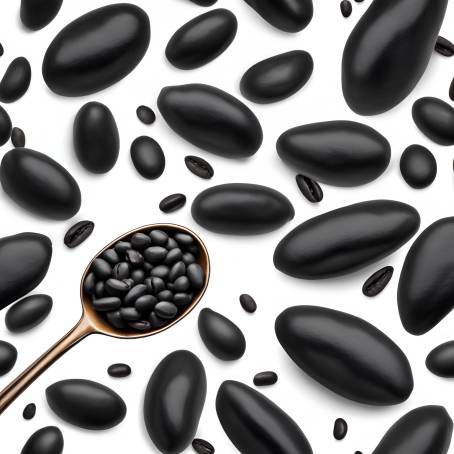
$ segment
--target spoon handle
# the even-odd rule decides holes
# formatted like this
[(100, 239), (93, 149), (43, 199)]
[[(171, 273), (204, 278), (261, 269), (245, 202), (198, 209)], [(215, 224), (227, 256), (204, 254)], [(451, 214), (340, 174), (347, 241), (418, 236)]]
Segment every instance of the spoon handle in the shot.
[(94, 333), (94, 328), (83, 315), (79, 322), (61, 339), (33, 363), (4, 389), (0, 393), (0, 414), (2, 414), (11, 403), (29, 386), (50, 366), (68, 350), (88, 335)]

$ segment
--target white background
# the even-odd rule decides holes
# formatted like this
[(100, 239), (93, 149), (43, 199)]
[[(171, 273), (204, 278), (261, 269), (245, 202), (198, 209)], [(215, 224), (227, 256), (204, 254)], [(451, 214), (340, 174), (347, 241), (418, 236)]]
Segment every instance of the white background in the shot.
[[(214, 403), (219, 383), (228, 378), (251, 384), (255, 372), (273, 369), (280, 375), (278, 385), (261, 390), (294, 418), (306, 434), (315, 453), (370, 453), (391, 424), (406, 412), (422, 404), (443, 404), (454, 415), (453, 382), (435, 377), (424, 368), (425, 357), (433, 347), (452, 338), (452, 314), (424, 337), (409, 336), (400, 323), (396, 302), (396, 284), (409, 243), (392, 256), (346, 278), (308, 283), (287, 277), (275, 270), (271, 259), (276, 243), (291, 229), (308, 218), (344, 205), (375, 198), (394, 198), (414, 205), (420, 211), (423, 227), (453, 212), (452, 150), (433, 144), (416, 129), (411, 118), (411, 105), (417, 98), (427, 95), (447, 98), (449, 84), (454, 73), (454, 61), (434, 54), (424, 78), (408, 99), (388, 114), (363, 119), (350, 112), (343, 99), (340, 82), (340, 65), (343, 47), (348, 34), (372, 0), (353, 4), (353, 16), (346, 20), (340, 14), (338, 0), (316, 1), (314, 19), (307, 29), (298, 34), (285, 34), (271, 27), (241, 0), (218, 0), (218, 7), (229, 7), (239, 18), (239, 32), (233, 44), (220, 58), (200, 69), (186, 72), (172, 68), (163, 57), (166, 43), (178, 26), (206, 11), (186, 0), (133, 0), (148, 12), (151, 22), (151, 45), (139, 67), (121, 82), (103, 92), (84, 98), (66, 99), (49, 92), (41, 77), (42, 56), (55, 34), (67, 23), (91, 9), (107, 4), (108, 0), (66, 1), (56, 19), (46, 28), (34, 34), (23, 29), (18, 18), (19, 1), (3, 0), (0, 6), (0, 39), (6, 51), (0, 62), (0, 75), (14, 57), (23, 55), (31, 61), (33, 73), (31, 88), (22, 100), (6, 107), (15, 125), (24, 129), (29, 147), (46, 153), (69, 169), (81, 185), (83, 205), (76, 219), (66, 222), (51, 222), (29, 215), (0, 193), (1, 237), (27, 230), (50, 235), (55, 248), (50, 272), (37, 290), (54, 296), (54, 309), (45, 323), (27, 334), (11, 335), (0, 323), (0, 338), (16, 344), (20, 355), (13, 371), (0, 379), (1, 388), (72, 326), (82, 313), (78, 299), (79, 279), (90, 258), (111, 239), (137, 226), (157, 222), (177, 222), (196, 229), (205, 241), (212, 257), (212, 277), (208, 292), (196, 311), (171, 330), (152, 338), (127, 342), (93, 335), (74, 348), (32, 385), (0, 418), (1, 454), (17, 454), (31, 433), (46, 425), (59, 425), (65, 436), (65, 453), (93, 453), (156, 452), (143, 426), (142, 405), (144, 390), (154, 367), (166, 354), (185, 347), (200, 356), (208, 375), (208, 395), (197, 435), (210, 440), (221, 454), (236, 452), (216, 418)], [(300, 304), (314, 304), (344, 310), (367, 319), (388, 334), (407, 353), (413, 368), (416, 388), (408, 401), (398, 407), (374, 408), (352, 403), (331, 393), (300, 372), (281, 349), (274, 335), (274, 319), (285, 307)], [(286, 101), (266, 106), (251, 105), (265, 129), (263, 147), (253, 158), (243, 161), (227, 160), (198, 150), (172, 133), (160, 116), (152, 127), (140, 124), (135, 115), (136, 106), (147, 103), (156, 110), (156, 99), (162, 86), (194, 82), (211, 83), (239, 97), (238, 82), (245, 69), (263, 58), (296, 48), (310, 51), (316, 64), (313, 76), (304, 89)], [(383, 176), (369, 185), (348, 189), (324, 186), (325, 199), (318, 206), (309, 204), (298, 191), (294, 179), (295, 172), (279, 161), (275, 149), (276, 138), (285, 130), (298, 124), (335, 119), (360, 120), (374, 127), (389, 139), (393, 152), (391, 165)], [(293, 221), (274, 233), (255, 237), (218, 236), (195, 225), (190, 215), (190, 203), (197, 193), (209, 186), (226, 182), (248, 182), (265, 184), (280, 190), (290, 198), (297, 212)], [(66, 377), (98, 380), (116, 390), (128, 404), (126, 421), (107, 432), (90, 432), (68, 425), (51, 413), (43, 396), (47, 386)], [(71, 144), (72, 121), (79, 107), (93, 99), (107, 104), (115, 115), (121, 134), (121, 153), (116, 167), (105, 176), (91, 175), (76, 162)], [(195, 328), (199, 309), (209, 306), (231, 318), (242, 328), (247, 338), (247, 352), (239, 362), (227, 363), (216, 360), (204, 347)], [(408, 187), (400, 176), (398, 162), (404, 147), (417, 142), (430, 148), (438, 159), (438, 177), (430, 188), (417, 191)], [(166, 154), (167, 167), (161, 179), (147, 182), (136, 173), (129, 158), (129, 145), (135, 137), (146, 133), (160, 142)], [(392, 264), (397, 270), (388, 288), (374, 300), (363, 297), (360, 289), (365, 279), (379, 267)], [(67, 250), (62, 243), (64, 232), (74, 221), (89, 218), (96, 223), (95, 232), (87, 242), (75, 250)], [(183, 159), (186, 154), (198, 154), (208, 159), (216, 170), (212, 181), (200, 180), (186, 170)], [(189, 199), (186, 208), (166, 216), (157, 207), (163, 197), (174, 192), (184, 192)], [(109, 377), (105, 370), (113, 362), (128, 362), (133, 368), (132, 377), (116, 380)], [(346, 440), (337, 443), (332, 436), (333, 421), (338, 417), (346, 418), (350, 427)], [(251, 293), (258, 302), (259, 310), (252, 316), (242, 311), (237, 298), (243, 292)], [(37, 416), (31, 421), (22, 420), (22, 408), (29, 402), (37, 402)], [(454, 8), (451, 4), (442, 32), (451, 39)], [(9, 143), (0, 150), (1, 155), (9, 149)]]

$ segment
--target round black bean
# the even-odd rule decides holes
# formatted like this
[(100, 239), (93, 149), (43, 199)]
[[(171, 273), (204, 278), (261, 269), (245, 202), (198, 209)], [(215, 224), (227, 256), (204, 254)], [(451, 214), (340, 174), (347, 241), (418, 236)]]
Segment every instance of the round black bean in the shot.
[(155, 267), (154, 267), (150, 274), (153, 277), (158, 277), (163, 279), (167, 278), (168, 275), (170, 270), (168, 266), (164, 265), (159, 265)]
[(189, 279), (187, 276), (180, 276), (175, 280), (174, 284), (174, 288), (175, 292), (186, 292), (191, 287)]
[(242, 294), (239, 298), (240, 302), (241, 305), (246, 312), (250, 313), (254, 313), (257, 309), (257, 305), (255, 301), (250, 295), (246, 294)]
[(152, 230), (149, 234), (150, 237), (153, 245), (164, 246), (166, 245), (169, 239), (169, 237), (167, 233), (161, 230)]
[(146, 294), (141, 296), (135, 301), (134, 306), (140, 313), (144, 313), (149, 314), (154, 308), (158, 301), (158, 300), (155, 296)]
[(115, 265), (112, 271), (112, 277), (115, 279), (121, 280), (126, 279), (130, 277), (130, 267), (128, 263), (126, 262), (120, 262)]
[(153, 285), (154, 293), (156, 294), (164, 290), (165, 290), (166, 286), (164, 280), (158, 277), (151, 277), (152, 287)]
[(117, 297), (112, 296), (110, 297), (105, 297), (93, 300), (93, 306), (96, 311), (101, 312), (108, 312), (113, 311), (120, 308), (121, 304), (121, 299)]
[(94, 258), (92, 265), (92, 269), (96, 276), (100, 279), (107, 279), (111, 276), (112, 270), (112, 268), (110, 264), (105, 260), (101, 258), (96, 258), (95, 260)]
[(167, 249), (161, 246), (154, 246), (147, 248), (144, 252), (144, 256), (148, 263), (154, 264), (162, 262), (166, 257), (168, 253)]
[(147, 248), (147, 247), (151, 246), (151, 239), (148, 235), (138, 232), (140, 233), (136, 233), (132, 236), (130, 241), (132, 245), (135, 249), (142, 250)]
[(177, 314), (178, 310), (177, 306), (171, 302), (165, 301), (161, 301), (156, 304), (154, 310), (157, 316), (163, 319), (168, 320), (175, 318), (176, 314)]
[(26, 405), (23, 411), (23, 418), (26, 420), (30, 420), (35, 416), (36, 412), (36, 406), (34, 403), (30, 403)]
[(141, 315), (139, 311), (134, 307), (121, 307), (120, 310), (120, 315), (122, 319), (128, 322), (131, 321), (138, 321), (141, 319)]
[(352, 13), (352, 5), (350, 1), (348, 0), (342, 0), (340, 4), (340, 7), (342, 15), (346, 18), (348, 18)]
[(106, 250), (102, 253), (101, 257), (113, 266), (114, 266), (121, 261), (120, 257), (117, 252), (116, 250), (111, 248)]
[(131, 368), (129, 365), (122, 363), (118, 363), (116, 364), (112, 364), (112, 365), (108, 367), (107, 371), (109, 376), (117, 378), (123, 378), (129, 376), (131, 373)]
[(348, 427), (347, 423), (344, 419), (340, 418), (337, 418), (335, 422), (333, 430), (333, 435), (335, 439), (339, 441), (344, 439), (346, 436), (348, 431)]
[(138, 284), (133, 287), (126, 295), (123, 300), (125, 305), (133, 305), (138, 298), (147, 293), (147, 289), (146, 285), (142, 284)]

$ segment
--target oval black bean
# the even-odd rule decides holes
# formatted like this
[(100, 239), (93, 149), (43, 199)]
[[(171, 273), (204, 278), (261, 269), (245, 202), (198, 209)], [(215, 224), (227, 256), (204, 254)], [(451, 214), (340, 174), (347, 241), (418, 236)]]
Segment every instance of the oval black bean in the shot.
[(12, 129), (12, 125), (11, 120), (6, 110), (1, 106), (0, 107), (0, 146), (4, 145), (9, 139), (11, 135)]
[(298, 187), (307, 200), (312, 203), (316, 203), (320, 202), (323, 198), (323, 192), (319, 184), (314, 180), (310, 178), (300, 174), (296, 175), (296, 182)]
[(342, 0), (340, 4), (340, 8), (342, 15), (346, 18), (350, 17), (352, 13), (352, 5), (350, 1), (348, 0)]
[(192, 446), (194, 450), (197, 454), (213, 454), (215, 453), (215, 449), (212, 444), (207, 441), (202, 439), (197, 438), (192, 441)]
[(4, 375), (11, 371), (15, 364), (18, 356), (17, 349), (11, 344), (5, 341), (0, 341), (0, 376)]
[(94, 229), (95, 225), (92, 221), (84, 220), (85, 221), (80, 221), (72, 226), (66, 233), (64, 237), (64, 244), (69, 248), (74, 248), (78, 246), (84, 242), (92, 233)]
[(117, 363), (109, 366), (107, 370), (109, 376), (117, 378), (123, 378), (129, 376), (131, 373), (131, 368), (129, 365), (122, 363)]
[(56, 426), (49, 426), (38, 430), (32, 434), (25, 444), (21, 451), (21, 454), (63, 454), (64, 442), (62, 432)]
[(344, 419), (340, 418), (339, 418), (335, 420), (335, 422), (333, 430), (333, 435), (335, 439), (339, 441), (344, 439), (346, 436), (348, 431), (348, 427), (347, 423)]
[(12, 128), (11, 136), (11, 140), (14, 147), (18, 147), (20, 148), (25, 147), (26, 140), (25, 137), (23, 130), (17, 127)]
[(21, 0), (20, 13), (20, 18), (23, 24), (29, 29), (35, 31), (39, 30), (45, 27), (56, 17), (62, 5), (63, 0)]
[(246, 312), (250, 313), (254, 313), (257, 309), (257, 304), (253, 297), (248, 294), (241, 294), (239, 298), (240, 303), (242, 307)]
[(386, 266), (372, 274), (365, 282), (362, 288), (363, 294), (368, 297), (372, 297), (376, 296), (383, 291), (390, 281), (393, 275), (394, 269), (392, 266)]
[(452, 57), (454, 54), (454, 45), (452, 42), (441, 36), (440, 35), (437, 39), (435, 46), (435, 51), (442, 55), (446, 57)]
[(211, 165), (204, 159), (197, 156), (189, 155), (184, 158), (187, 169), (188, 168), (193, 174), (203, 179), (211, 179), (214, 175), (214, 171)]
[(29, 420), (33, 419), (36, 414), (36, 406), (34, 403), (30, 403), (26, 405), (23, 411), (23, 417), (25, 420)]
[(5, 318), (5, 324), (9, 331), (16, 333), (21, 333), (29, 330), (35, 327), (44, 321), (51, 312), (53, 304), (52, 298), (50, 296), (42, 294), (37, 294), (35, 295), (30, 295), (17, 302), (8, 309)]
[(255, 386), (268, 386), (272, 385), (276, 383), (278, 379), (278, 377), (276, 373), (272, 371), (264, 371), (266, 372), (261, 372), (256, 374), (254, 377), (253, 382)]
[(143, 123), (147, 125), (150, 125), (154, 123), (156, 119), (156, 116), (154, 112), (151, 108), (147, 106), (142, 105), (137, 108), (136, 113), (137, 116), (139, 120)]
[(159, 207), (162, 212), (167, 213), (173, 212), (182, 208), (186, 203), (186, 195), (179, 193), (175, 193), (177, 194), (172, 194), (166, 197), (159, 203)]
[(139, 174), (146, 179), (156, 179), (160, 177), (164, 171), (166, 162), (164, 153), (160, 145), (155, 140), (150, 137), (142, 136), (134, 140), (131, 146), (130, 153), (133, 164)]
[(405, 149), (400, 160), (400, 168), (402, 176), (408, 185), (416, 189), (420, 189), (428, 187), (434, 181), (437, 174), (437, 163), (433, 154), (426, 148), (420, 145), (411, 145)]
[(11, 103), (16, 101), (22, 97), (27, 91), (30, 85), (31, 79), (31, 69), (30, 64), (26, 58), (22, 57), (15, 58), (8, 67), (0, 83), (0, 101), (6, 103)]

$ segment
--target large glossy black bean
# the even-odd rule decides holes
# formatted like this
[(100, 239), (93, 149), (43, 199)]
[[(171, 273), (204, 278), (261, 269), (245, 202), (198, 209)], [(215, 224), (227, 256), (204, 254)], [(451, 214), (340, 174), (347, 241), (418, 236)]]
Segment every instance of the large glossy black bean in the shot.
[(30, 64), (26, 58), (22, 57), (15, 58), (8, 67), (0, 83), (0, 101), (6, 103), (10, 103), (18, 100), (26, 93), (30, 85), (31, 79), (31, 69)]
[(405, 454), (447, 454), (451, 442), (453, 427), (453, 423), (451, 418), (444, 407), (438, 406), (424, 406), (411, 411), (398, 420), (388, 431), (372, 454), (390, 454), (394, 453)]
[(21, 451), (21, 454), (62, 454), (64, 447), (64, 441), (62, 433), (56, 426), (47, 426), (33, 433), (27, 441)]
[(11, 344), (5, 341), (0, 341), (0, 376), (4, 375), (11, 371), (15, 364), (17, 359), (18, 354), (16, 348)]
[(386, 200), (375, 200), (347, 206), (315, 217), (301, 224), (284, 237), (275, 249), (273, 260), (276, 268), (286, 274), (303, 279), (320, 279), (343, 275), (357, 270), (387, 256), (397, 250), (413, 236), (419, 228), (420, 220), (418, 212), (412, 207), (401, 202)]
[(25, 147), (25, 143), (26, 139), (23, 130), (17, 127), (12, 128), (11, 137), (11, 141), (14, 147)]
[(420, 145), (410, 145), (402, 154), (400, 161), (400, 168), (402, 176), (408, 185), (416, 189), (424, 188), (433, 183), (437, 173), (437, 163), (432, 153), (426, 148)]
[(449, 341), (438, 346), (430, 352), (426, 359), (426, 365), (429, 370), (436, 375), (441, 377), (448, 378), (454, 378), (454, 341)]
[(294, 362), (305, 372), (315, 380), (332, 391), (351, 400), (370, 405), (393, 405), (405, 401), (410, 395), (413, 389), (413, 380), (411, 368), (407, 358), (400, 348), (381, 331), (369, 323), (350, 314), (316, 306), (296, 306), (286, 310), (277, 318), (275, 326), (276, 335), (283, 348)]
[(44, 278), (47, 273), (51, 261), (52, 253), (52, 243), (48, 237), (37, 233), (22, 233), (16, 235), (0, 238), (0, 309), (4, 308), (33, 290)]
[(209, 230), (219, 233), (245, 235), (266, 233), (279, 228), (294, 217), (294, 209), (291, 203), (283, 194), (269, 187), (253, 184), (230, 183), (212, 187), (203, 191), (194, 199), (191, 210), (192, 216), (197, 223)]
[(257, 103), (271, 103), (285, 99), (294, 94), (302, 88), (310, 78), (312, 74), (314, 65), (311, 55), (307, 52), (299, 50), (295, 50), (274, 56), (260, 62), (249, 68), (243, 76), (240, 83), (241, 93), (248, 99)]
[(160, 452), (171, 454), (177, 454), (182, 452), (188, 447), (195, 436), (205, 401), (207, 386), (206, 375), (202, 362), (192, 353), (185, 350), (179, 350), (168, 355), (158, 364), (150, 379), (145, 393), (144, 406), (144, 420), (149, 436)]
[(69, 423), (82, 428), (93, 430), (102, 430), (111, 428), (119, 424), (124, 418), (126, 414), (126, 406), (121, 397), (109, 388), (99, 383), (93, 381), (78, 379), (70, 379), (57, 382), (50, 386), (46, 390), (46, 398), (50, 407), (60, 418)]
[(262, 18), (275, 27), (281, 30), (291, 33), (295, 33), (304, 29), (311, 21), (313, 14), (313, 7), (312, 0), (245, 0)]
[(412, 114), (414, 120), (419, 129), (429, 138), (438, 144), (446, 146), (454, 145), (454, 109), (447, 103), (438, 98), (430, 97), (425, 97), (417, 100), (413, 105)]
[(186, 203), (186, 196), (181, 193), (176, 193), (168, 196), (161, 200), (159, 207), (162, 212), (167, 213), (173, 212), (182, 208)]
[(393, 276), (394, 270), (393, 266), (386, 266), (372, 274), (366, 281), (363, 285), (362, 290), (364, 295), (369, 297), (373, 297), (381, 293), (388, 284)]
[(43, 62), (42, 70), (44, 79), (51, 90), (58, 94), (66, 96), (79, 96), (91, 94), (106, 88), (127, 76), (139, 63), (147, 51), (150, 39), (150, 25), (148, 16), (143, 10), (134, 5), (126, 3), (119, 3), (105, 6), (94, 10), (80, 17), (66, 26), (54, 39), (47, 50)]
[(50, 296), (42, 294), (37, 294), (35, 295), (31, 295), (22, 299), (9, 308), (5, 317), (5, 324), (9, 331), (19, 333), (27, 331), (33, 328), (43, 322), (52, 310), (53, 302)]
[(69, 228), (64, 237), (64, 244), (69, 248), (74, 248), (78, 246), (84, 242), (92, 233), (94, 229), (95, 225), (92, 221), (83, 220), (85, 221), (80, 221)]
[(12, 129), (12, 123), (10, 118), (8, 114), (5, 109), (1, 106), (0, 107), (0, 146), (4, 145), (9, 139), (11, 135)]
[(437, 221), (424, 230), (411, 247), (404, 262), (398, 286), (398, 293), (397, 297), (401, 321), (407, 331), (415, 335), (420, 335), (426, 333), (438, 324), (454, 307), (454, 281), (451, 277), (451, 272), (454, 268), (454, 245), (452, 240), (454, 233), (454, 217), (449, 217)]
[(313, 454), (309, 443), (304, 434), (293, 419), (274, 403), (262, 394), (242, 383), (234, 381), (226, 381), (221, 384), (216, 397), (216, 409), (219, 420), (225, 432), (237, 449), (243, 454), (274, 454), (278, 453), (293, 454)]
[(374, 0), (352, 32), (345, 46), (342, 64), (342, 81), (344, 96), (350, 108), (358, 114), (373, 115), (387, 111), (401, 102), (414, 88), (424, 73), (431, 57), (447, 7), (448, 0), (396, 0), (392, 2), (385, 2)]
[(235, 38), (237, 30), (237, 20), (234, 14), (228, 10), (219, 8), (212, 10), (193, 19), (177, 30), (168, 43), (165, 51), (167, 59), (177, 68), (186, 70), (198, 68), (210, 62), (220, 55), (228, 48)]
[(0, 182), (5, 192), (19, 205), (33, 213), (52, 219), (63, 220), (71, 218), (79, 211), (81, 203), (81, 194), (78, 184), (66, 169), (47, 155), (26, 148), (12, 149), (4, 155), (0, 167)]
[(155, 179), (161, 176), (165, 168), (165, 156), (163, 151), (159, 144), (152, 138), (145, 136), (141, 136), (134, 140), (131, 146), (130, 153), (133, 164), (139, 174), (146, 179)]
[(24, 26), (33, 31), (39, 30), (45, 27), (56, 17), (62, 5), (63, 0), (21, 0), (20, 15), (21, 20)]
[(82, 166), (87, 170), (96, 174), (101, 174), (106, 173), (113, 168), (118, 158), (119, 153), (120, 143), (118, 128), (112, 113), (106, 105), (98, 102), (89, 102), (80, 108), (75, 118), (73, 128), (73, 139), (75, 152), (78, 159)]
[(391, 148), (389, 142), (382, 135), (372, 128), (364, 124), (350, 121), (330, 121), (301, 126), (288, 130), (280, 136), (277, 142), (277, 150), (281, 159), (288, 164), (296, 168), (302, 173), (320, 182), (337, 186), (351, 187), (368, 183), (379, 177), (387, 169), (391, 155)]
[(242, 158), (249, 157), (256, 153), (262, 144), (263, 135), (261, 126), (257, 118), (249, 108), (233, 96), (213, 86), (201, 84), (190, 84), (186, 85), (165, 87), (161, 92), (158, 99), (158, 106), (161, 113), (168, 124), (175, 132), (194, 145), (207, 151), (229, 158)]
[(246, 340), (241, 330), (232, 321), (220, 314), (206, 307), (200, 312), (198, 320), (198, 327), (199, 333), (205, 345), (212, 354), (218, 358), (225, 361), (231, 361), (239, 359), (244, 355), (246, 347)]

